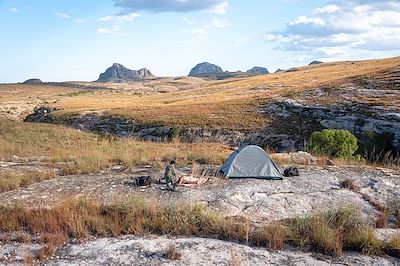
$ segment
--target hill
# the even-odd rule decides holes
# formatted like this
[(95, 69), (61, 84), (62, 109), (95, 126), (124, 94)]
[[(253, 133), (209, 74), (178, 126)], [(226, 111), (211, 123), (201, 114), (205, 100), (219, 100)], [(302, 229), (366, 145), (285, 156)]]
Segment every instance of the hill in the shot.
[(246, 71), (247, 73), (252, 74), (261, 75), (265, 74), (269, 74), (269, 72), (267, 68), (261, 67), (254, 67), (251, 69)]
[(100, 74), (99, 78), (96, 82), (116, 82), (123, 83), (131, 81), (135, 81), (140, 80), (144, 78), (154, 77), (151, 72), (147, 69), (145, 68), (138, 70), (131, 70), (118, 63), (114, 63), (111, 67), (107, 69), (104, 73)]
[(223, 70), (218, 66), (217, 65), (206, 62), (205, 62), (197, 64), (191, 71), (190, 70), (189, 76), (197, 76), (207, 74), (214, 74), (223, 73)]
[(35, 78), (31, 79), (29, 79), (23, 82), (22, 84), (40, 84), (44, 83), (39, 79)]
[(269, 146), (277, 150), (301, 149), (312, 132), (326, 128), (341, 128), (350, 130), (366, 143), (370, 142), (369, 130), (385, 139), (385, 143), (378, 143), (383, 150), (399, 150), (399, 117), (400, 107), (397, 100), (399, 96), (399, 58), (392, 59), (328, 63), (296, 68), (295, 72), (283, 72), (262, 76), (244, 76), (222, 80), (212, 80), (206, 81), (194, 78), (185, 86), (182, 79), (161, 79), (136, 82), (130, 84), (112, 85), (104, 84), (103, 89), (81, 89), (79, 93), (62, 96), (50, 97), (58, 102), (47, 104), (59, 110), (40, 121), (55, 123), (60, 123), (95, 131), (123, 136), (131, 135), (150, 140), (161, 140), (176, 137), (184, 142), (211, 141), (219, 141), (233, 145), (244, 143), (252, 143)]

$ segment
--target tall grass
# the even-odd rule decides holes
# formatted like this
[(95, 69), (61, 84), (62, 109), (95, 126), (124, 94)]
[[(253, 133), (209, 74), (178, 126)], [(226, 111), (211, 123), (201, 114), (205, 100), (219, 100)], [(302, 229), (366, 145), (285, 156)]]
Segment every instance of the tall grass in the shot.
[(224, 217), (219, 213), (208, 210), (202, 205), (172, 204), (161, 204), (155, 201), (151, 202), (138, 198), (132, 198), (128, 200), (107, 205), (100, 204), (84, 198), (80, 198), (61, 203), (51, 208), (38, 208), (30, 209), (17, 206), (0, 208), (0, 232), (25, 232), (39, 237), (39, 241), (42, 245), (41, 256), (44, 258), (53, 252), (56, 248), (72, 238), (82, 239), (90, 235), (101, 236), (117, 236), (124, 234), (145, 235), (149, 234), (183, 236), (193, 236), (213, 238), (229, 241), (233, 241), (260, 247), (265, 247), (271, 250), (279, 250), (283, 248), (284, 242), (302, 248), (307, 247), (334, 256), (340, 256), (344, 250), (355, 250), (368, 254), (380, 254), (384, 252), (391, 252), (398, 247), (398, 240), (394, 240), (388, 243), (384, 243), (375, 237), (371, 228), (363, 219), (360, 213), (354, 209), (348, 208), (321, 213), (317, 213), (301, 218), (269, 224), (253, 225), (249, 219), (241, 217)]
[(26, 158), (44, 156), (47, 163), (54, 163), (63, 170), (67, 174), (96, 172), (116, 164), (121, 164), (127, 168), (135, 165), (150, 164), (156, 165), (164, 160), (175, 159), (178, 164), (185, 164), (193, 162), (200, 162), (210, 164), (221, 164), (229, 151), (226, 146), (219, 144), (206, 143), (194, 144), (183, 144), (178, 142), (170, 143), (156, 143), (133, 140), (133, 139), (102, 138), (97, 135), (60, 126), (44, 124), (25, 123), (6, 120), (0, 120), (0, 160), (10, 160), (14, 155)]

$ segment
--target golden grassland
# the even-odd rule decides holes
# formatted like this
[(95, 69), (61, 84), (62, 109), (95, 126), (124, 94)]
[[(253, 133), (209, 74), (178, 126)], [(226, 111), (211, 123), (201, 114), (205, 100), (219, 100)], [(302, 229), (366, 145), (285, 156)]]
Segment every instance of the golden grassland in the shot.
[(18, 101), (48, 100), (57, 99), (61, 97), (81, 90), (74, 88), (64, 87), (62, 88), (58, 86), (46, 85), (36, 85), (14, 84), (2, 84), (0, 87), (0, 104), (5, 102)]
[[(332, 93), (325, 97), (316, 97), (319, 104), (330, 104), (343, 99), (334, 95), (339, 86), (355, 79), (366, 77), (372, 78), (380, 73), (397, 67), (400, 63), (400, 58), (390, 58), (390, 59), (349, 62), (337, 62), (298, 68), (297, 71), (217, 81), (201, 81), (197, 79), (190, 80), (190, 86), (185, 89), (172, 90), (166, 93), (158, 93), (156, 88), (166, 86), (179, 86), (186, 81), (170, 79), (116, 85), (108, 84), (95, 84), (105, 89), (79, 89), (68, 88), (66, 84), (60, 87), (57, 95), (57, 87), (44, 85), (28, 87), (24, 85), (0, 85), (0, 91), (11, 91), (0, 97), (0, 103), (6, 99), (26, 99), (26, 97), (51, 98), (48, 105), (63, 109), (55, 115), (63, 116), (90, 111), (132, 118), (143, 124), (161, 124), (189, 126), (200, 126), (218, 128), (243, 128), (252, 129), (265, 127), (269, 122), (265, 116), (258, 115), (257, 111), (265, 103), (277, 97), (290, 98), (301, 92), (312, 91), (321, 87), (329, 87)], [(373, 97), (354, 93), (349, 89), (352, 101), (361, 103), (366, 102), (371, 105), (381, 105), (387, 102), (395, 106), (392, 97)], [(146, 91), (147, 87), (148, 93), (136, 93)]]
[(139, 141), (131, 139), (120, 139), (112, 137), (100, 137), (97, 135), (57, 125), (26, 123), (0, 119), (0, 160), (10, 160), (13, 155), (26, 158), (44, 156), (47, 163), (64, 163), (59, 167), (63, 167), (64, 173), (82, 173), (97, 172), (105, 168), (118, 164), (122, 165), (128, 168), (136, 165), (151, 164), (157, 167), (162, 161), (170, 159), (176, 159), (179, 164), (185, 164), (199, 162), (213, 164), (221, 164), (229, 151), (225, 145), (209, 143), (191, 144), (184, 144), (176, 142), (168, 143), (159, 143)]
[(360, 212), (354, 208), (350, 207), (319, 213), (315, 213), (294, 219), (254, 225), (248, 217), (224, 217), (220, 213), (206, 209), (203, 205), (171, 204), (161, 204), (155, 201), (146, 201), (140, 198), (132, 198), (126, 201), (103, 205), (85, 198), (78, 198), (61, 203), (51, 208), (26, 208), (16, 205), (12, 207), (0, 207), (0, 230), (3, 243), (7, 241), (8, 233), (18, 232), (18, 241), (28, 243), (33, 242), (33, 235), (42, 246), (39, 256), (42, 260), (53, 254), (56, 248), (73, 238), (78, 239), (84, 239), (91, 235), (98, 236), (111, 236), (115, 237), (127, 234), (145, 236), (149, 234), (214, 238), (228, 241), (232, 241), (258, 247), (265, 247), (269, 250), (281, 250), (285, 243), (303, 249), (310, 248), (315, 251), (334, 256), (341, 256), (344, 250), (354, 250), (370, 255), (379, 255), (385, 253), (399, 257), (400, 242), (398, 237), (394, 237), (389, 242), (384, 242), (376, 238), (373, 232), (373, 227), (362, 216)]

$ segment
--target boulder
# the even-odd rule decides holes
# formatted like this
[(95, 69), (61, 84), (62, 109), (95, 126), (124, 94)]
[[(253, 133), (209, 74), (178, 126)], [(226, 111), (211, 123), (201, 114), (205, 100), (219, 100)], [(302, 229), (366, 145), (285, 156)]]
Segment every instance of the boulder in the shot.
[(299, 151), (300, 152), (290, 153), (281, 153), (271, 154), (272, 159), (283, 164), (287, 164), (306, 165), (317, 165), (318, 163), (318, 159), (307, 152)]

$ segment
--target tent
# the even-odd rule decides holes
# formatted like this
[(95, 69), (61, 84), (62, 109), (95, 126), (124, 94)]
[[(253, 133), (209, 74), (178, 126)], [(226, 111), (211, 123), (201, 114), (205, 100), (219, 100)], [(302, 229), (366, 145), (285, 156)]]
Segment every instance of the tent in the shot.
[(283, 179), (283, 177), (276, 165), (263, 149), (258, 146), (253, 145), (249, 145), (238, 149), (232, 153), (224, 163), (220, 170), (225, 177), (232, 178), (254, 178), (275, 180), (279, 180)]

